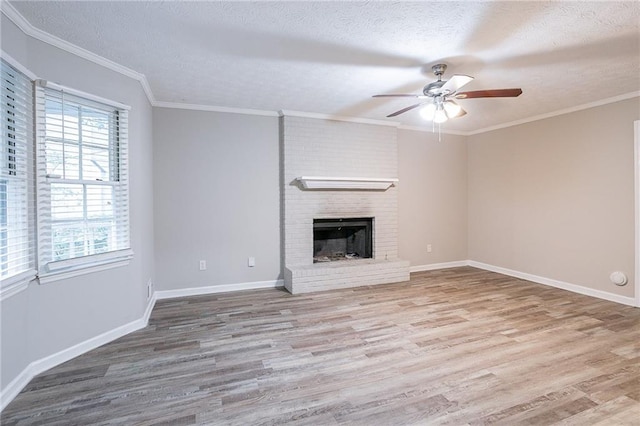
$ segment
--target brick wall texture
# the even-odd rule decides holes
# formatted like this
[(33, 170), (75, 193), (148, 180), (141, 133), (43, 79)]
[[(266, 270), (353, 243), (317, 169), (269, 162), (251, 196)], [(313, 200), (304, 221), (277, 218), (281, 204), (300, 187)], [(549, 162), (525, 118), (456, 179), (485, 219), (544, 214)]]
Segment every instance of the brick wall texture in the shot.
[[(378, 178), (394, 178), (398, 177), (397, 140), (397, 130), (393, 127), (292, 116), (280, 117), (280, 138), (282, 231), (284, 275), (286, 288), (293, 293), (357, 286), (368, 283), (373, 284), (408, 280), (409, 263), (398, 259), (398, 201), (397, 188), (393, 186), (385, 191), (359, 190), (302, 190), (296, 178), (303, 176)], [(324, 218), (351, 218), (356, 217), (374, 217), (373, 245), (373, 260), (338, 261), (336, 265), (313, 264), (313, 219)]]

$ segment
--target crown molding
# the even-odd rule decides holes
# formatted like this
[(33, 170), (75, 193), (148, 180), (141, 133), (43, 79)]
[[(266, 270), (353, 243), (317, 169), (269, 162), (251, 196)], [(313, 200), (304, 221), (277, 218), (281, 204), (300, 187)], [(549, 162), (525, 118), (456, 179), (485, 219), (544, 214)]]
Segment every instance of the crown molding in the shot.
[(155, 103), (155, 97), (145, 75), (87, 50), (57, 37), (35, 27), (29, 22), (7, 1), (1, 1), (1, 12), (19, 28), (24, 33), (28, 36), (53, 46), (87, 60), (133, 79), (139, 81), (151, 105)]
[(468, 132), (467, 135), (469, 136), (506, 128), (541, 120), (567, 114), (596, 107), (605, 105), (637, 97), (640, 97), (640, 91), (637, 91), (608, 98), (597, 101), (559, 110), (552, 112), (534, 116), (527, 118), (488, 127)]
[(399, 122), (371, 119), (327, 114), (303, 112), (288, 110), (280, 110), (278, 112), (279, 116), (284, 117), (284, 116), (297, 117), (318, 119), (325, 120), (339, 121), (363, 124), (382, 125), (380, 126), (397, 127), (401, 126)]
[[(150, 104), (155, 107), (219, 112), (267, 116), (290, 116), (386, 126), (395, 127), (399, 129), (426, 132), (432, 132), (432, 129), (418, 126), (406, 126), (398, 122), (328, 114), (312, 113), (287, 110), (274, 111), (224, 107), (218, 106), (189, 104), (157, 101), (145, 75), (52, 35), (35, 27), (30, 23), (8, 2), (4, 0), (0, 0), (0, 9), (2, 13), (27, 35), (41, 41), (136, 80), (140, 82)], [(441, 130), (439, 133), (463, 136), (470, 136), (541, 120), (587, 109), (637, 97), (640, 97), (640, 90), (597, 101), (505, 123), (470, 131)]]
[(28, 69), (10, 55), (0, 48), (0, 57), (4, 60), (10, 65), (14, 68), (19, 71), (26, 76), (31, 80), (38, 80), (38, 78), (32, 71)]
[(280, 115), (275, 111), (263, 110), (240, 108), (224, 107), (207, 105), (191, 104), (157, 101), (153, 103), (153, 107), (166, 108), (181, 109), (203, 111), (211, 111), (216, 112), (240, 114), (264, 116), (278, 117)]

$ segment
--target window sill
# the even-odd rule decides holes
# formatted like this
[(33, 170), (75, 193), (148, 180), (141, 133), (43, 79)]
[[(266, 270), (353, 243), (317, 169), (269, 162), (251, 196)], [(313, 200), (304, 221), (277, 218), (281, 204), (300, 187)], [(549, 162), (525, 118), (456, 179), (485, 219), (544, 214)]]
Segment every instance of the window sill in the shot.
[(29, 270), (20, 274), (7, 279), (2, 279), (2, 286), (0, 290), (0, 302), (19, 293), (27, 289), (29, 282), (33, 281), (36, 277), (36, 270)]
[(66, 268), (59, 269), (45, 273), (38, 274), (38, 279), (40, 284), (45, 284), (88, 274), (107, 270), (128, 265), (133, 256), (133, 251), (129, 249), (112, 253), (108, 256), (100, 255), (100, 259), (92, 260), (88, 259), (81, 264), (70, 266)]

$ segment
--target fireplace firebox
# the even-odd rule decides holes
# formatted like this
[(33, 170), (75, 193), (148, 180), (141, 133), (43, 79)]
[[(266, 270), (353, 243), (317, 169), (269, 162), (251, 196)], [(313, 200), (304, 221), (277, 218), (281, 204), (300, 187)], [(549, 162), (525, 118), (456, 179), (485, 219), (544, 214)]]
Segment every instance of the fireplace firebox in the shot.
[(369, 258), (372, 258), (373, 218), (340, 218), (336, 219), (314, 219), (313, 224), (313, 263)]

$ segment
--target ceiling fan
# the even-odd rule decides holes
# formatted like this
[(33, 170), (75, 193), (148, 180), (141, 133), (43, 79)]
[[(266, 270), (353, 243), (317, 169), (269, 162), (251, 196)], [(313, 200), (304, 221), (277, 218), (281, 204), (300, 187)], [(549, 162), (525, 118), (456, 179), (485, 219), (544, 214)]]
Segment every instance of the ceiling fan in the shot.
[(520, 88), (502, 89), (483, 90), (460, 92), (458, 90), (468, 83), (473, 80), (472, 76), (454, 74), (449, 80), (442, 80), (442, 76), (446, 70), (447, 64), (435, 64), (432, 69), (438, 80), (429, 84), (424, 87), (422, 95), (414, 94), (385, 94), (375, 95), (372, 97), (407, 97), (421, 99), (419, 103), (406, 107), (386, 116), (389, 117), (394, 117), (416, 108), (424, 105), (420, 112), (421, 116), (427, 120), (437, 123), (443, 123), (449, 119), (465, 115), (466, 111), (452, 99), (488, 98), (495, 97), (516, 97), (523, 93)]

